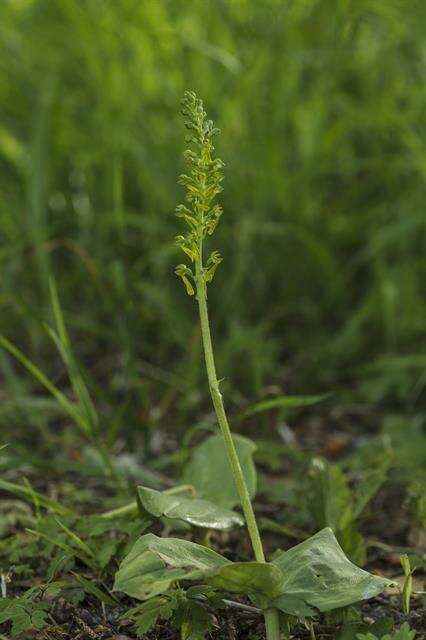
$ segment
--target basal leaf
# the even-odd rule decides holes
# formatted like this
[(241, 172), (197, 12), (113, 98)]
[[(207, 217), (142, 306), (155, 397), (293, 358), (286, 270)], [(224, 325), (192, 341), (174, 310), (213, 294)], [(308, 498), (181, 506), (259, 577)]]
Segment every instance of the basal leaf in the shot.
[(147, 534), (138, 540), (127, 557), (122, 562), (115, 578), (114, 590), (122, 591), (131, 596), (143, 600), (166, 592), (173, 582), (184, 580), (203, 580), (215, 587), (250, 596), (260, 607), (266, 607), (281, 594), (281, 587), (284, 577), (280, 568), (272, 563), (249, 562), (245, 563), (233, 563), (210, 549), (188, 541), (174, 538), (163, 539), (151, 534)]
[(325, 528), (307, 540), (276, 557), (272, 562), (281, 569), (284, 577), (281, 586), (281, 595), (274, 600), (274, 606), (291, 615), (304, 616), (314, 615), (316, 611), (327, 611), (346, 606), (376, 596), (392, 583), (386, 578), (375, 576), (359, 568), (348, 560), (338, 543), (331, 529)]
[(208, 548), (188, 541), (175, 538), (162, 539), (152, 534), (146, 534), (137, 541), (130, 552), (123, 561), (115, 577), (114, 590), (123, 592), (138, 599), (143, 600), (166, 591), (172, 582), (184, 579), (198, 579), (205, 578), (214, 573), (216, 569), (231, 563), (227, 559)]
[(225, 530), (229, 530), (235, 527), (244, 525), (244, 519), (240, 514), (202, 499), (190, 498), (177, 494), (172, 495), (141, 486), (138, 486), (138, 499), (141, 509), (144, 514), (149, 514), (155, 517), (166, 517), (181, 520), (197, 527), (210, 529)]
[(188, 541), (173, 538), (163, 539), (151, 534), (144, 535), (138, 540), (129, 554), (123, 561), (116, 575), (114, 590), (122, 591), (131, 596), (143, 600), (167, 591), (173, 582), (183, 580), (204, 580), (218, 588), (248, 595), (262, 608), (273, 606), (290, 615), (309, 617), (317, 613), (343, 607), (376, 595), (392, 582), (384, 578), (374, 576), (354, 565), (347, 559), (330, 529), (323, 529), (313, 537), (285, 552), (280, 554), (270, 563), (249, 562), (245, 563), (233, 563), (206, 547)]
[[(230, 509), (239, 504), (240, 500), (236, 489), (232, 472), (227, 456), (224, 442), (221, 434), (208, 437), (205, 441), (194, 449), (191, 460), (186, 466), (183, 473), (183, 482), (194, 486), (199, 497), (211, 501), (216, 505)], [(256, 472), (252, 456), (257, 446), (250, 440), (240, 435), (232, 435), (251, 498), (256, 493)]]

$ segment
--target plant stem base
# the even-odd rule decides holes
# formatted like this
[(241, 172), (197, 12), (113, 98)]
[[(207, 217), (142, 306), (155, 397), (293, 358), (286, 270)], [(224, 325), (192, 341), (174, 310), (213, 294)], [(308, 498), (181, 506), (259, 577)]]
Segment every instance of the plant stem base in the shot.
[(276, 609), (267, 609), (264, 613), (266, 632), (266, 636), (268, 640), (280, 640), (280, 635), (279, 614)]

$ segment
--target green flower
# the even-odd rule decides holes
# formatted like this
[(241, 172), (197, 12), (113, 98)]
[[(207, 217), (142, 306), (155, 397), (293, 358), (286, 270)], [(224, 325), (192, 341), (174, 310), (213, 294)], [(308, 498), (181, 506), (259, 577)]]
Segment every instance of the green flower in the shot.
[[(202, 256), (203, 241), (207, 235), (212, 235), (222, 214), (222, 209), (219, 204), (213, 202), (222, 189), (221, 183), (224, 177), (222, 171), (224, 164), (219, 158), (214, 158), (213, 138), (219, 131), (207, 117), (203, 107), (203, 102), (192, 92), (185, 92), (182, 102), (182, 109), (185, 125), (189, 132), (186, 139), (190, 147), (184, 153), (185, 163), (189, 170), (180, 176), (179, 183), (185, 186), (187, 204), (180, 204), (176, 209), (176, 215), (188, 225), (189, 229), (186, 235), (179, 235), (176, 239), (177, 244), (193, 263)], [(222, 259), (217, 251), (213, 251), (208, 259), (206, 264), (202, 263), (201, 274), (205, 284), (211, 282), (218, 266)], [(193, 283), (197, 284), (196, 278), (192, 270), (186, 265), (179, 265), (174, 272), (181, 278), (189, 295), (193, 295), (195, 291)]]

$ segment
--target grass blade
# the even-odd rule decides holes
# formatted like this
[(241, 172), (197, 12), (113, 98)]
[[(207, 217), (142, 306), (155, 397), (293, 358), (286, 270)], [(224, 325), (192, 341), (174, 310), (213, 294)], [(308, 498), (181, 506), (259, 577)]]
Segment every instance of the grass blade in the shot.
[(67, 534), (77, 547), (78, 547), (85, 553), (92, 558), (96, 559), (96, 555), (92, 549), (78, 536), (67, 527), (57, 518), (55, 520), (65, 533)]
[(119, 600), (109, 593), (107, 593), (99, 588), (90, 581), (75, 572), (71, 572), (74, 577), (81, 583), (85, 590), (93, 595), (97, 598), (102, 602), (108, 605), (112, 606), (116, 606), (120, 604)]
[(26, 528), (26, 531), (32, 535), (36, 537), (44, 539), (54, 545), (59, 547), (69, 555), (79, 560), (88, 567), (95, 572), (98, 572), (99, 569), (96, 563), (90, 558), (80, 553), (72, 547), (66, 543), (59, 539), (45, 534), (41, 532)]
[(47, 391), (52, 394), (66, 412), (80, 428), (86, 436), (90, 436), (90, 427), (73, 403), (69, 401), (67, 397), (48, 379), (46, 375), (13, 344), (5, 336), (0, 335), (0, 344), (26, 368), (40, 384), (44, 386)]
[(327, 399), (331, 396), (330, 392), (325, 394), (304, 396), (289, 396), (285, 395), (262, 401), (251, 406), (241, 414), (240, 419), (242, 419), (259, 413), (277, 408), (291, 409), (295, 409), (312, 405)]
[(6, 481), (0, 479), (0, 490), (8, 492), (19, 497), (27, 499), (32, 502), (33, 502), (35, 496), (39, 505), (62, 516), (71, 515), (75, 512), (70, 509), (52, 500), (37, 492), (32, 488), (27, 487)]

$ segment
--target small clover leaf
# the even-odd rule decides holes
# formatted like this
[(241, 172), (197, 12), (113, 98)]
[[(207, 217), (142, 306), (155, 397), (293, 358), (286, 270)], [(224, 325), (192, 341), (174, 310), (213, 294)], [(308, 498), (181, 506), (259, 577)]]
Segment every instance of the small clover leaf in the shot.
[(47, 624), (47, 610), (49, 605), (46, 602), (34, 601), (24, 595), (24, 596), (16, 598), (0, 598), (0, 625), (6, 622), (10, 622), (12, 626), (11, 631), (11, 637), (15, 636), (29, 630), (40, 630)]
[(357, 640), (413, 640), (416, 634), (415, 630), (410, 630), (409, 624), (405, 622), (397, 631), (392, 634), (387, 634), (379, 637), (371, 633), (360, 633), (356, 635)]

